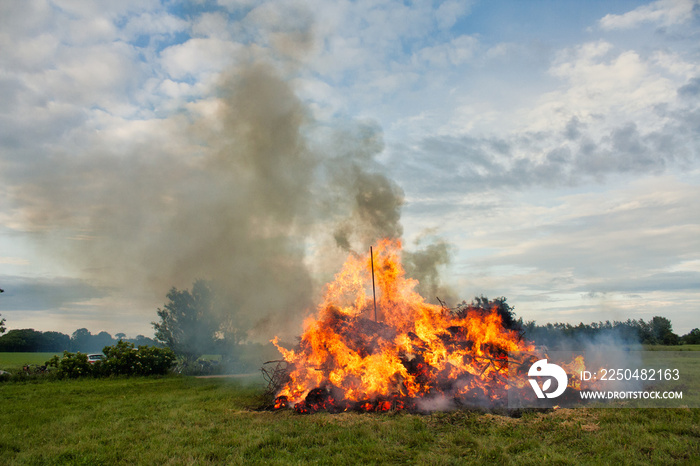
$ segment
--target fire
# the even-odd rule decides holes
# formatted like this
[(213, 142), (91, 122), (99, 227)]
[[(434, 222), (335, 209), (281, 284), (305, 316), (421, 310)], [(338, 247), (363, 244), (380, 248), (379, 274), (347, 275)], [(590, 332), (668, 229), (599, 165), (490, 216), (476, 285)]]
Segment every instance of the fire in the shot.
[[(504, 327), (502, 317), (496, 310), (467, 307), (456, 311), (428, 303), (414, 290), (418, 282), (406, 277), (400, 260), (401, 244), (399, 240), (382, 240), (375, 249), (374, 266), (377, 288), (377, 322), (374, 318), (370, 258), (351, 254), (333, 282), (327, 285), (326, 293), (315, 317), (307, 319), (300, 344), (295, 349), (286, 349), (280, 346), (276, 337), (273, 342), (290, 365), (289, 377), (277, 395), (274, 408), (293, 406), (299, 412), (358, 410), (365, 411), (380, 411), (414, 409), (423, 401), (443, 397), (465, 405), (473, 404), (490, 405), (506, 402), (508, 389), (512, 387), (527, 387), (526, 368), (515, 371), (508, 363), (508, 352), (518, 351), (533, 355), (521, 364), (539, 359), (534, 344), (523, 340), (517, 332)], [(572, 363), (571, 371), (583, 366), (583, 358)]]

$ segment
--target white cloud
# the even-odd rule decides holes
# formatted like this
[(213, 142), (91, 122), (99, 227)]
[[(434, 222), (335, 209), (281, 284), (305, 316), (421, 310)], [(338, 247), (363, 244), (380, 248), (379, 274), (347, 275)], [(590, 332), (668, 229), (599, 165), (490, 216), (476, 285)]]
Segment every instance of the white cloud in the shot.
[(209, 74), (223, 71), (227, 67), (236, 62), (244, 51), (244, 47), (237, 43), (214, 38), (193, 38), (182, 44), (174, 45), (162, 51), (161, 58), (163, 67), (170, 77), (178, 80), (195, 78), (200, 79)]
[(415, 56), (419, 62), (424, 62), (431, 66), (447, 67), (450, 66), (459, 66), (465, 64), (473, 58), (479, 45), (478, 38), (471, 36), (463, 35), (453, 39), (448, 43), (443, 43), (438, 45), (425, 47), (418, 51)]
[(697, 0), (661, 0), (639, 7), (629, 12), (619, 15), (608, 14), (599, 21), (600, 27), (605, 30), (624, 29), (628, 29), (636, 27), (643, 23), (654, 23), (660, 26), (668, 26), (689, 21), (693, 18), (694, 10), (699, 5)]
[[(505, 294), (516, 304), (541, 297), (554, 312), (593, 311), (598, 304), (580, 300), (581, 294), (601, 289), (615, 309), (697, 302), (696, 294), (675, 299), (668, 290), (652, 290), (654, 282), (671, 288), (675, 281), (692, 282), (699, 260), (696, 253), (699, 219), (691, 208), (698, 195), (696, 182), (682, 184), (675, 177), (655, 178), (648, 173), (667, 173), (684, 163), (692, 171), (697, 164), (697, 81), (700, 71), (697, 58), (682, 47), (657, 35), (637, 44), (623, 30), (646, 24), (666, 27), (684, 23), (694, 2), (655, 2), (622, 15), (607, 15), (597, 28), (618, 31), (583, 43), (553, 42), (543, 30), (536, 41), (502, 43), (498, 35), (452, 34), (457, 18), (470, 12), (471, 2), (325, 1), (275, 1), (219, 0), (233, 13), (208, 11), (213, 2), (193, 2), (194, 8), (207, 4), (207, 12), (178, 18), (158, 2), (66, 1), (0, 2), (0, 109), (3, 162), (18, 174), (65, 189), (76, 202), (69, 213), (99, 208), (88, 193), (102, 192), (91, 171), (90, 157), (123, 170), (124, 177), (159, 177), (161, 169), (150, 160), (196, 162), (197, 154), (207, 150), (206, 140), (187, 140), (184, 129), (195, 119), (207, 132), (220, 123), (220, 103), (211, 93), (222, 69), (261, 58), (285, 72), (297, 95), (324, 124), (339, 115), (382, 121), (392, 165), (407, 194), (404, 222), (408, 236), (427, 226), (441, 227), (466, 258), (458, 267), (464, 292)], [(618, 178), (621, 172), (643, 177), (642, 182), (617, 189), (587, 183)], [(58, 153), (72, 154), (83, 171), (76, 176), (69, 165), (42, 163)], [(3, 200), (3, 224), (22, 228), (21, 213)], [(139, 199), (161, 195), (145, 181), (133, 195), (134, 216), (138, 216)], [(29, 257), (34, 271), (36, 257), (19, 251), (0, 259), (7, 266), (25, 267), (18, 258)], [(24, 185), (19, 177), (7, 181), (2, 198)], [(41, 200), (28, 189), (20, 202), (30, 205)], [(47, 210), (48, 220), (60, 226), (63, 213)], [(625, 296), (640, 287), (648, 304)], [(125, 154), (134, 154), (134, 169), (122, 165)], [(55, 234), (74, 237), (84, 232), (63, 231)], [(173, 44), (188, 33), (189, 41)], [(119, 184), (119, 176), (103, 182)], [(81, 179), (86, 186), (66, 183)]]
[(116, 2), (109, 0), (52, 0), (51, 2), (59, 10), (68, 13), (71, 17), (86, 18), (91, 18), (101, 15), (106, 15), (112, 17), (116, 17), (124, 15), (128, 13), (133, 13), (158, 8), (161, 3), (157, 0), (123, 0)]
[(192, 34), (196, 36), (207, 37), (213, 37), (225, 40), (230, 40), (232, 31), (231, 32), (232, 26), (229, 22), (227, 16), (219, 12), (214, 12), (210, 13), (205, 13), (196, 18), (195, 19), (192, 25)]
[(0, 257), (0, 264), (15, 265), (21, 265), (19, 266), (29, 265), (30, 263), (27, 259), (23, 258), (15, 257)]
[[(699, 300), (700, 214), (695, 207), (700, 190), (696, 185), (688, 185), (672, 176), (643, 178), (638, 180), (619, 179), (619, 187), (594, 192), (550, 194), (549, 198), (526, 196), (487, 203), (488, 210), (478, 205), (450, 208), (450, 222), (445, 222), (440, 210), (422, 218), (423, 227), (438, 226), (446, 237), (455, 239), (458, 253), (452, 272), (460, 288), (469, 292), (505, 295), (519, 309), (517, 314), (543, 321), (569, 320), (560, 311), (566, 310), (576, 313), (568, 318), (586, 322), (598, 319), (601, 302), (592, 303), (583, 314), (577, 306), (588, 306), (582, 296), (591, 293), (607, 294), (607, 305), (618, 312), (621, 319), (636, 318), (675, 313), (673, 306), (683, 302)], [(685, 315), (682, 320), (672, 319), (677, 326), (692, 328), (691, 315)], [(654, 310), (651, 301), (659, 306)], [(640, 298), (629, 298), (634, 293)]]
[(9, 37), (3, 37), (0, 33), (0, 43), (2, 43), (5, 51), (0, 57), (0, 61), (11, 66), (14, 72), (37, 72), (51, 65), (54, 59), (59, 46), (56, 40), (56, 37), (50, 34), (43, 34), (16, 42)]
[(102, 16), (97, 17), (72, 21), (67, 28), (67, 33), (71, 44), (75, 45), (80, 44), (91, 44), (111, 41), (117, 38), (118, 34), (118, 30), (116, 26), (110, 18)]
[(561, 89), (543, 94), (536, 108), (518, 113), (518, 120), (523, 122), (522, 127), (530, 131), (543, 131), (562, 130), (573, 116), (588, 125), (591, 131), (597, 128), (596, 137), (600, 137), (602, 128), (623, 125), (627, 122), (635, 122), (643, 133), (659, 129), (667, 121), (654, 110), (657, 105), (674, 104), (678, 88), (686, 82), (698, 69), (697, 64), (686, 62), (681, 56), (662, 53), (649, 57), (643, 57), (635, 50), (616, 51), (609, 42), (597, 41), (563, 51), (550, 69), (551, 75), (563, 80), (564, 85)]
[(235, 11), (240, 9), (253, 7), (255, 5), (260, 1), (258, 0), (217, 0), (218, 4), (230, 10)]
[(435, 16), (440, 29), (448, 29), (452, 27), (459, 18), (461, 16), (469, 12), (473, 2), (471, 1), (464, 1), (450, 0), (442, 3), (440, 5), (435, 12)]
[(131, 17), (123, 28), (121, 32), (127, 40), (135, 40), (142, 36), (147, 36), (151, 38), (161, 35), (170, 35), (187, 30), (189, 26), (188, 22), (182, 19), (166, 13), (154, 11), (152, 12), (145, 12), (137, 16)]

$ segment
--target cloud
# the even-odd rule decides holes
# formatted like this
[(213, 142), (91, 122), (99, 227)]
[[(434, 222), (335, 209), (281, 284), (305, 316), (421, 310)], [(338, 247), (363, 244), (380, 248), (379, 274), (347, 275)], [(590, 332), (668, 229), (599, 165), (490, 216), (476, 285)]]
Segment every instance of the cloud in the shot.
[[(692, 284), (700, 271), (695, 263), (700, 244), (700, 218), (693, 207), (692, 199), (700, 193), (696, 186), (681, 184), (672, 177), (648, 178), (623, 184), (623, 188), (596, 193), (571, 194), (549, 199), (545, 205), (519, 201), (506, 208), (502, 205), (488, 215), (463, 213), (464, 220), (453, 227), (469, 231), (470, 222), (478, 219), (476, 231), (470, 234), (470, 242), (493, 252), (481, 257), (472, 258), (468, 263), (475, 272), (492, 269), (500, 271), (503, 286), (564, 292), (604, 291), (617, 293), (685, 290), (694, 291)], [(687, 262), (687, 268), (678, 266)]]
[[(628, 178), (616, 177), (616, 188), (602, 188), (597, 192), (589, 190), (543, 190), (540, 195), (502, 191), (498, 198), (490, 200), (485, 193), (471, 203), (436, 206), (426, 213), (407, 210), (413, 216), (420, 216), (422, 226), (439, 228), (441, 233), (460, 244), (453, 257), (449, 283), (465, 297), (465, 293), (506, 296), (525, 320), (535, 319), (541, 322), (588, 322), (607, 319), (648, 318), (654, 315), (666, 315), (672, 318), (677, 330), (686, 332), (697, 325), (692, 310), (700, 298), (698, 283), (700, 276), (700, 217), (693, 201), (700, 193), (696, 184), (685, 184), (673, 175)], [(585, 301), (592, 295), (598, 296), (596, 301)], [(467, 194), (466, 201), (475, 195)]]
[[(125, 26), (120, 30), (119, 35), (127, 41), (132, 43), (147, 40), (148, 43), (156, 41), (164, 41), (176, 34), (186, 32), (190, 26), (188, 22), (176, 16), (160, 11), (147, 11), (128, 18)], [(193, 32), (197, 33), (196, 26), (193, 26)]]
[(243, 51), (243, 47), (239, 44), (225, 40), (214, 38), (191, 38), (187, 42), (167, 47), (161, 54), (163, 67), (170, 77), (180, 80), (191, 79), (201, 80), (204, 75), (222, 71), (233, 64)]
[[(458, 273), (508, 295), (515, 277), (524, 280), (512, 290), (525, 300), (534, 291), (560, 287), (567, 296), (580, 296), (601, 284), (582, 276), (583, 265), (597, 271), (606, 254), (649, 268), (613, 288), (629, 293), (642, 284), (652, 294), (654, 280), (669, 288), (675, 279), (692, 285), (695, 269), (675, 271), (697, 223), (688, 207), (693, 199), (669, 200), (666, 188), (650, 181), (678, 182), (677, 173), (697, 171), (700, 126), (699, 67), (690, 38), (682, 13), (689, 2), (656, 2), (622, 15), (608, 15), (582, 44), (573, 32), (554, 44), (543, 33), (538, 41), (499, 42), (500, 37), (464, 31), (455, 20), (472, 12), (467, 2), (253, 2), (233, 0), (180, 6), (153, 2), (5, 2), (0, 5), (0, 139), (2, 143), (0, 198), (3, 224), (15, 234), (30, 234), (59, 265), (79, 277), (103, 277), (91, 286), (112, 294), (105, 283), (127, 283), (153, 291), (141, 301), (154, 310), (170, 285), (184, 287), (202, 275), (220, 275), (230, 281), (235, 307), (259, 310), (260, 326), (267, 309), (298, 309), (311, 301), (316, 279), (330, 272), (327, 263), (342, 259), (334, 240), (356, 250), (381, 234), (419, 236), (425, 227), (438, 227), (459, 245), (449, 253), (473, 258), (480, 271), (464, 275), (465, 264), (453, 263)], [(612, 195), (645, 205), (635, 214), (605, 202), (605, 194), (590, 200), (565, 196), (561, 193), (609, 192), (615, 183), (630, 183), (636, 177), (647, 181), (650, 192), (668, 202), (657, 209), (643, 193)], [(426, 266), (426, 288), (435, 293), (432, 271), (445, 264), (446, 250), (439, 241), (414, 257)], [(639, 36), (625, 30), (649, 23), (670, 33)], [(667, 229), (646, 224), (642, 212), (671, 222)], [(617, 219), (617, 214), (642, 224), (645, 237)], [(578, 304), (543, 294), (569, 310)], [(614, 265), (608, 277), (625, 273), (621, 265)], [(564, 269), (563, 256), (582, 268)], [(637, 256), (648, 247), (647, 262)], [(674, 242), (664, 249), (664, 234)], [(90, 301), (116, 298), (116, 293)]]
[(700, 96), (700, 77), (694, 77), (686, 84), (678, 89), (678, 93), (680, 97), (685, 98), (695, 98)]
[(448, 29), (452, 27), (461, 16), (467, 14), (470, 10), (474, 2), (470, 1), (461, 1), (450, 0), (441, 3), (435, 12), (435, 16), (439, 29)]
[(437, 66), (444, 67), (461, 65), (469, 61), (474, 55), (479, 43), (476, 37), (463, 35), (451, 40), (451, 42), (423, 48), (414, 55), (418, 61), (426, 62), (430, 66)]
[(603, 283), (586, 285), (587, 289), (593, 288), (597, 290), (591, 293), (621, 292), (624, 293), (646, 293), (659, 291), (670, 292), (678, 292), (682, 291), (696, 293), (700, 286), (700, 271), (686, 271), (682, 272), (674, 272), (654, 273), (644, 276), (625, 279), (610, 280)]
[(0, 264), (18, 265), (22, 266), (25, 265), (29, 265), (29, 261), (27, 259), (14, 257), (0, 257)]
[[(13, 214), (12, 223), (24, 231), (34, 231), (37, 245), (51, 260), (60, 262), (80, 277), (91, 277), (97, 287), (113, 287), (117, 297), (127, 294), (163, 296), (170, 286), (187, 287), (198, 277), (213, 280), (228, 299), (236, 324), (263, 342), (275, 332), (293, 331), (311, 306), (315, 284), (307, 262), (308, 241), (330, 242), (335, 234), (341, 248), (363, 250), (379, 238), (401, 236), (400, 212), (403, 201), (402, 191), (385, 173), (376, 156), (383, 149), (382, 133), (375, 124), (336, 119), (332, 126), (317, 127), (309, 111), (280, 73), (270, 63), (247, 63), (220, 75), (213, 95), (165, 119), (127, 120), (105, 113), (100, 132), (79, 125), (75, 152), (65, 153), (66, 144), (45, 152), (41, 165), (18, 157), (6, 176)], [(334, 151), (312, 137), (319, 130), (330, 136)], [(69, 302), (67, 296), (54, 302), (56, 308)], [(78, 288), (87, 298), (100, 297)]]
[(548, 71), (561, 83), (558, 89), (540, 94), (535, 100), (535, 105), (492, 115), (474, 110), (474, 118), (493, 120), (489, 130), (467, 131), (450, 127), (422, 136), (419, 128), (414, 132), (419, 136), (392, 152), (392, 163), (399, 179), (405, 180), (409, 196), (432, 190), (452, 192), (476, 192), (486, 189), (527, 189), (537, 186), (551, 187), (578, 186), (592, 182), (598, 183), (615, 174), (660, 174), (672, 169), (696, 166), (700, 155), (697, 124), (700, 102), (695, 98), (698, 65), (686, 58), (668, 53), (642, 56), (633, 50), (617, 50), (610, 42), (596, 41), (559, 51)]
[(619, 15), (609, 14), (602, 18), (599, 22), (600, 27), (605, 30), (628, 29), (636, 27), (643, 23), (653, 23), (660, 26), (668, 26), (689, 21), (692, 19), (698, 9), (698, 4), (697, 0), (659, 0), (650, 4), (639, 7), (629, 12)]
[(2, 275), (0, 280), (5, 291), (0, 298), (0, 302), (6, 318), (9, 314), (4, 311), (15, 313), (21, 311), (29, 312), (55, 310), (81, 302), (106, 296), (109, 292), (103, 288), (96, 287), (83, 280), (65, 277), (42, 278)]

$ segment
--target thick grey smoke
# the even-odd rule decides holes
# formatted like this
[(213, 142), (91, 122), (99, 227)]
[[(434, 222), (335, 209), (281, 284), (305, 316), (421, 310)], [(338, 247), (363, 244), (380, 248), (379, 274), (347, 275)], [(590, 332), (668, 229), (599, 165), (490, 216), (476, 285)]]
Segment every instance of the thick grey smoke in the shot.
[(350, 211), (350, 215), (336, 226), (334, 235), (337, 245), (346, 250), (351, 250), (354, 243), (364, 250), (379, 238), (400, 238), (404, 230), (400, 224), (401, 208), (403, 201), (403, 190), (392, 180), (379, 170), (375, 161), (365, 155), (361, 156), (351, 153), (342, 158), (336, 159), (330, 169), (332, 175), (331, 179), (334, 186), (339, 188), (343, 199), (336, 199), (336, 201)]
[(287, 330), (295, 331), (301, 315), (311, 307), (316, 288), (308, 265), (311, 239), (335, 238), (337, 250), (363, 249), (380, 238), (401, 236), (400, 212), (404, 192), (387, 176), (375, 157), (383, 150), (382, 133), (375, 124), (342, 121), (325, 129), (332, 134), (324, 143), (310, 142), (318, 125), (287, 81), (270, 64), (256, 63), (235, 69), (222, 76), (213, 110), (205, 114), (187, 113), (169, 118), (155, 130), (163, 132), (163, 138), (145, 138), (143, 143), (129, 141), (125, 148), (103, 146), (105, 139), (96, 139), (95, 145), (75, 154), (51, 154), (41, 169), (26, 175), (25, 183), (13, 193), (23, 212), (27, 228), (36, 230), (51, 255), (61, 255), (95, 283), (114, 288), (127, 287), (135, 294), (163, 297), (170, 287), (187, 288), (198, 278), (212, 280), (225, 297), (223, 315), (236, 327), (248, 329), (252, 339)]
[(416, 241), (413, 249), (404, 251), (403, 263), (408, 276), (419, 281), (416, 291), (430, 302), (434, 302), (438, 299), (449, 306), (455, 305), (458, 301), (458, 296), (449, 286), (443, 283), (439, 271), (449, 265), (453, 249), (452, 245), (441, 238), (422, 236)]
[[(381, 238), (402, 236), (400, 217), (404, 198), (403, 190), (389, 177), (377, 158), (384, 148), (382, 129), (368, 121), (315, 121), (308, 106), (296, 96), (290, 77), (313, 45), (313, 26), (310, 14), (295, 14), (292, 23), (280, 15), (278, 32), (271, 35), (269, 51), (277, 57), (264, 57), (255, 46), (237, 65), (221, 75), (210, 98), (192, 102), (162, 119), (136, 120), (89, 131), (80, 119), (56, 141), (61, 150), (38, 146), (30, 169), (23, 160), (6, 166), (6, 175), (15, 181), (4, 191), (15, 207), (22, 230), (36, 232), (37, 243), (45, 254), (63, 259), (72, 276), (79, 276), (105, 294), (132, 296), (132, 302), (154, 302), (154, 306), (141, 312), (154, 315), (170, 287), (189, 288), (197, 278), (212, 281), (221, 299), (221, 314), (228, 324), (247, 331), (251, 339), (264, 340), (276, 333), (297, 333), (301, 315), (313, 308), (314, 296), (331, 270), (335, 270), (348, 251), (362, 252)], [(410, 258), (413, 276), (427, 278), (431, 295), (437, 288), (437, 274), (424, 272), (446, 262), (443, 249), (438, 245)]]

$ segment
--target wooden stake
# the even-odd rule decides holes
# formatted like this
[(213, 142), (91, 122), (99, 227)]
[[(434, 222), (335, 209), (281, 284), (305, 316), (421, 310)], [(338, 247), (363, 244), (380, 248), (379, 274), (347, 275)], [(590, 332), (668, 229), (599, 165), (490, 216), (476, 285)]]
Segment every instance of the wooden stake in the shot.
[(372, 279), (373, 296), (374, 306), (374, 319), (376, 323), (377, 321), (377, 313), (376, 300), (375, 285), (374, 272), (373, 257), (373, 253), (372, 246), (370, 246), (371, 263)]

